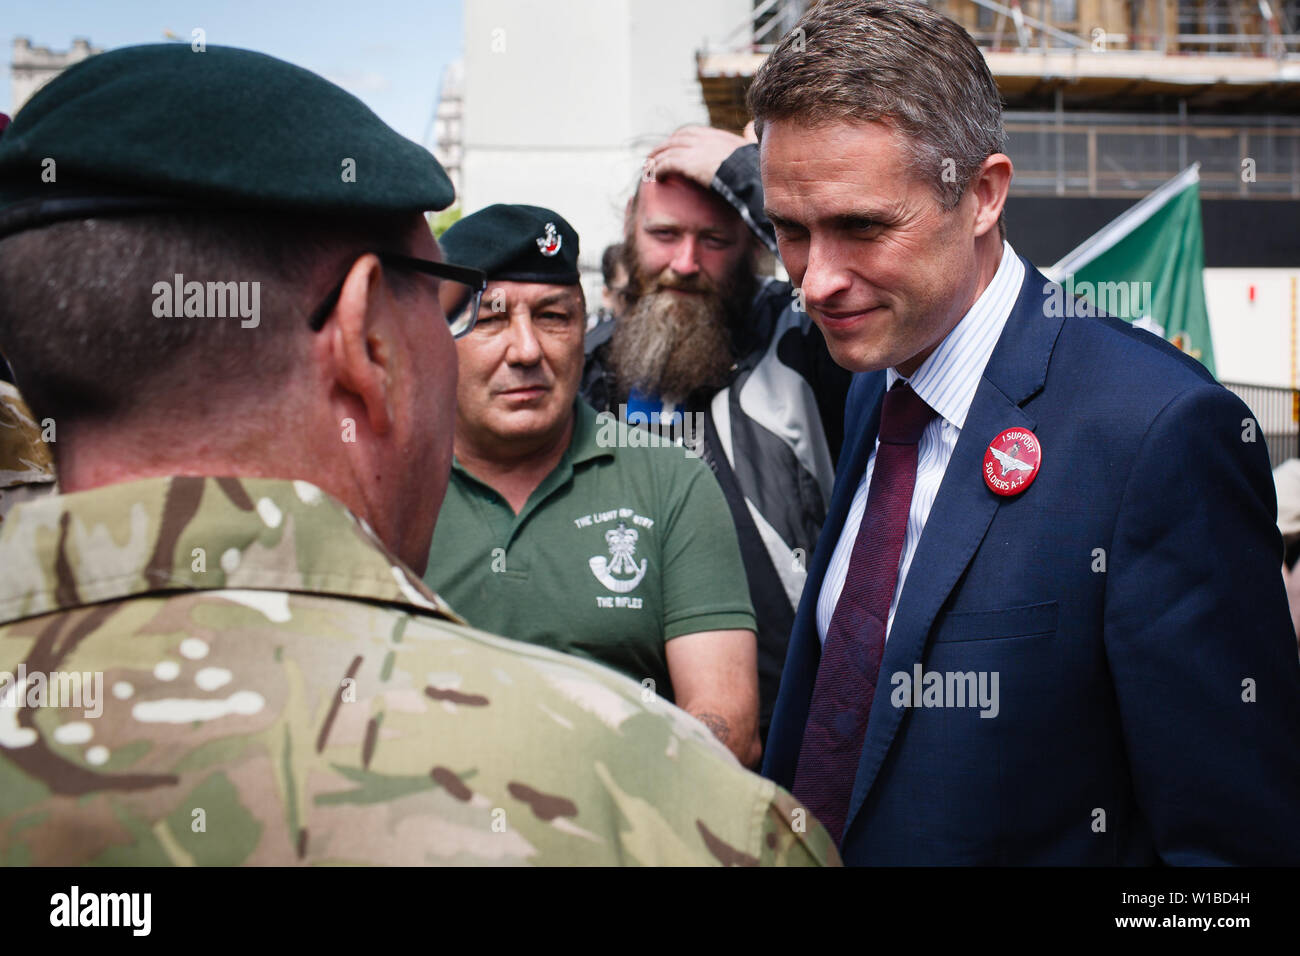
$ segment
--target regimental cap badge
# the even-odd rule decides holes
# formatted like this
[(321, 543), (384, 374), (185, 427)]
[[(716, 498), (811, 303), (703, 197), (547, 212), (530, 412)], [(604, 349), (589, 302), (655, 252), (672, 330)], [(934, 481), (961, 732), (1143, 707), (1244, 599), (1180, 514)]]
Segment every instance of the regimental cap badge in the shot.
[(1041, 467), (1042, 455), (1041, 443), (1032, 431), (1018, 427), (1004, 430), (990, 444), (984, 457), (983, 468), (985, 482), (993, 493), (1003, 496), (1014, 496), (1024, 491), (1034, 480)]
[(555, 256), (560, 250), (562, 243), (562, 238), (553, 222), (546, 222), (544, 229), (544, 235), (535, 239), (541, 254), (548, 257)]

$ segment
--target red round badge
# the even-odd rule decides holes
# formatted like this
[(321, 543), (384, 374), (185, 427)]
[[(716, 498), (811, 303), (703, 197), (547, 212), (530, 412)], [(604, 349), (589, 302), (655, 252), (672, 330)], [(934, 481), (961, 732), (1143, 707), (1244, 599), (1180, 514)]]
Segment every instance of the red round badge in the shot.
[(1026, 428), (1012, 428), (1004, 431), (991, 442), (984, 457), (983, 470), (986, 483), (994, 493), (1004, 496), (1013, 496), (1023, 491), (1032, 483), (1040, 468), (1042, 456), (1041, 445), (1037, 437)]

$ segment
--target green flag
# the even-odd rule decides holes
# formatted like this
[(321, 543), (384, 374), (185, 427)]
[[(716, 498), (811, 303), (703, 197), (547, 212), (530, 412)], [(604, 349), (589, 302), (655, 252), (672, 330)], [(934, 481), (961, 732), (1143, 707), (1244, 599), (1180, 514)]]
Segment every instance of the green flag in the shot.
[[(1094, 308), (1158, 333), (1215, 372), (1212, 344), (1203, 283), (1204, 255), (1199, 190), (1199, 164), (1193, 165), (1137, 203), (1044, 272), (1064, 287), (1063, 314), (1077, 314)], [(1086, 301), (1074, 302), (1075, 295)]]

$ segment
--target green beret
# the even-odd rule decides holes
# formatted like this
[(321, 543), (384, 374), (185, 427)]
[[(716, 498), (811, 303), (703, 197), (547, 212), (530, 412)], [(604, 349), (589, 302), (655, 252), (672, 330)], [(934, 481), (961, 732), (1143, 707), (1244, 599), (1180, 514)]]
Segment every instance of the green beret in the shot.
[(554, 211), (537, 206), (494, 204), (460, 220), (450, 227), (439, 240), (447, 260), (482, 270), (489, 279), (562, 285), (577, 285), (581, 279), (578, 267), (579, 237), (571, 225)]
[(396, 133), (354, 96), (312, 72), (256, 52), (212, 45), (199, 52), (184, 43), (132, 46), (93, 56), (67, 69), (38, 92), (0, 134), (0, 236), (58, 220), (187, 207), (245, 208), (343, 216), (376, 216), (441, 210), (452, 203), (455, 193), (444, 170), (428, 150)]

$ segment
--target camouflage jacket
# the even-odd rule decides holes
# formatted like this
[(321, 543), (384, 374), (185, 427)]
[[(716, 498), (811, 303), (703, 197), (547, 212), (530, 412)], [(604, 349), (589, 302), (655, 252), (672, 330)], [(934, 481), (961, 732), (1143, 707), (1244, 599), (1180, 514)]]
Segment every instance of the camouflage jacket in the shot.
[(41, 499), (18, 506), (0, 528), (0, 861), (15, 864), (814, 864), (839, 862), (825, 832), (788, 793), (741, 768), (699, 721), (599, 665), (472, 630), (378, 543), (365, 524), (310, 483), (258, 479), (162, 478)]
[(14, 385), (0, 380), (0, 523), (14, 505), (55, 491), (55, 476), (52, 457), (42, 435), (42, 431)]

